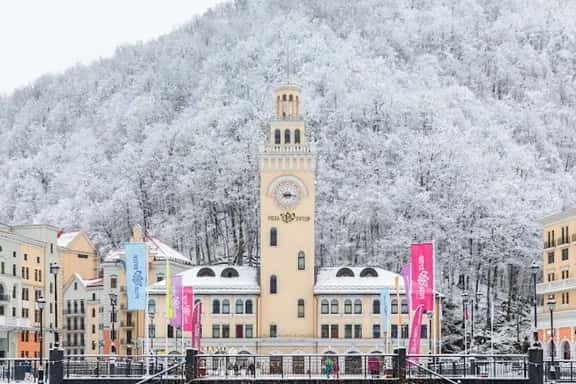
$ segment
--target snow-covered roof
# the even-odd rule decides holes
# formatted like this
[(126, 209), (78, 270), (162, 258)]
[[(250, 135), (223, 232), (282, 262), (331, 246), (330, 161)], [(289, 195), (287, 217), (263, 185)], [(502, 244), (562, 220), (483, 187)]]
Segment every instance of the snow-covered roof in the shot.
[[(191, 264), (191, 261), (179, 252), (157, 238), (152, 236), (147, 236), (145, 243), (147, 244), (149, 251), (149, 255), (154, 257), (157, 260), (168, 260), (176, 262), (180, 264)], [(104, 258), (104, 262), (113, 262), (124, 258), (125, 253), (124, 249), (117, 249), (109, 252), (107, 256)]]
[[(260, 290), (257, 277), (257, 268), (248, 266), (234, 266), (222, 264), (220, 265), (200, 266), (196, 266), (179, 273), (182, 277), (183, 285), (193, 287), (196, 294), (259, 294)], [(154, 284), (149, 287), (149, 292), (154, 293), (165, 293), (165, 280)]]
[(71, 283), (75, 280), (79, 281), (84, 287), (89, 288), (94, 287), (103, 286), (103, 280), (102, 278), (90, 279), (83, 279), (78, 273), (74, 273), (66, 283), (65, 284), (64, 289), (65, 291), (67, 287), (69, 287)]
[(403, 279), (399, 274), (376, 267), (328, 267), (318, 269), (317, 281), (314, 290), (315, 294), (340, 294), (344, 293), (349, 294), (367, 294), (365, 293), (379, 294), (382, 288), (386, 288), (395, 289), (395, 277), (398, 276), (399, 286), (400, 293), (404, 291)]
[(68, 246), (76, 237), (80, 232), (81, 231), (76, 231), (74, 232), (70, 232), (64, 233), (59, 236), (57, 241), (57, 245), (64, 248)]

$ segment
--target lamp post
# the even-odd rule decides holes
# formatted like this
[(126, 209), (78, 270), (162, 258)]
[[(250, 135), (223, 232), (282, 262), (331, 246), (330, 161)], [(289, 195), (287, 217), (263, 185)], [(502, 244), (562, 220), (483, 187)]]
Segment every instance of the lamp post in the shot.
[[(156, 310), (155, 305), (156, 304), (152, 305), (152, 300), (149, 306), (149, 314), (148, 312), (149, 320), (149, 328), (148, 333), (150, 341), (150, 353), (155, 354), (154, 352), (154, 348), (153, 341), (155, 336), (155, 332), (154, 319)], [(155, 366), (153, 371), (156, 372), (156, 364), (155, 362)]]
[(463, 302), (463, 313), (464, 333), (464, 354), (468, 354), (467, 341), (467, 318), (466, 320), (467, 314), (467, 309), (469, 293), (465, 292), (462, 294)]
[(555, 354), (554, 332), (553, 313), (554, 307), (556, 302), (553, 296), (550, 296), (547, 302), (549, 308), (550, 318), (550, 334), (551, 338), (550, 343), (550, 354), (551, 360), (550, 375), (550, 379), (555, 380), (555, 360), (554, 362)]
[(429, 343), (428, 347), (429, 349), (428, 353), (431, 354), (433, 353), (432, 348), (433, 350), (432, 343), (432, 323), (433, 313), (432, 311), (428, 311), (427, 310), (426, 315), (428, 319), (428, 339)]
[(44, 347), (43, 332), (43, 311), (45, 303), (45, 299), (41, 296), (36, 299), (36, 305), (39, 311), (40, 323), (39, 347), (40, 362), (38, 372), (38, 384), (44, 384), (43, 365), (43, 351)]
[(60, 267), (58, 263), (52, 262), (50, 265), (50, 271), (54, 276), (54, 317), (55, 321), (54, 332), (54, 344), (55, 348), (59, 348), (59, 343), (58, 320), (58, 299), (57, 292), (58, 290), (57, 277)]
[(115, 339), (115, 321), (116, 317), (115, 308), (117, 304), (117, 294), (113, 292), (109, 294), (111, 307), (112, 310), (111, 315), (111, 327), (112, 325), (111, 334), (111, 341), (112, 339), (111, 348), (111, 353), (116, 353)]
[(539, 269), (538, 265), (535, 261), (531, 264), (530, 269), (532, 274), (533, 284), (533, 301), (534, 321), (534, 325), (533, 336), (534, 346), (539, 344), (538, 336), (537, 319), (537, 288), (536, 290), (537, 281), (536, 276)]

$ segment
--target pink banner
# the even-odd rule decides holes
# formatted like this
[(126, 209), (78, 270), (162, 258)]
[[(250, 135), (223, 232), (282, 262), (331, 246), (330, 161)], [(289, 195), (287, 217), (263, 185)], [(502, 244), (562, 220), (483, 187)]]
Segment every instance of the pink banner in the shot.
[(201, 330), (202, 308), (202, 304), (203, 303), (199, 302), (194, 305), (193, 316), (192, 340), (192, 348), (200, 352), (201, 344), (200, 346), (201, 334)]
[(409, 263), (401, 267), (401, 274), (403, 278), (404, 284), (404, 289), (405, 293), (408, 303), (409, 307), (413, 310), (416, 309), (411, 307), (411, 289), (410, 291), (411, 285), (411, 264)]
[(193, 327), (193, 316), (194, 296), (192, 287), (183, 287), (183, 294), (182, 311), (183, 331), (192, 331)]
[[(421, 328), (423, 312), (423, 307), (419, 306), (414, 313), (411, 326), (409, 338), (408, 353), (410, 355), (417, 355), (420, 353), (421, 337)], [(414, 357), (410, 357), (411, 361), (417, 362), (418, 359)]]
[(421, 305), (423, 311), (433, 311), (434, 273), (434, 251), (432, 243), (411, 244), (411, 301), (412, 309), (417, 310)]
[(179, 275), (173, 275), (172, 278), (172, 294), (173, 312), (173, 316), (170, 320), (170, 325), (176, 328), (180, 328), (182, 325), (182, 277)]

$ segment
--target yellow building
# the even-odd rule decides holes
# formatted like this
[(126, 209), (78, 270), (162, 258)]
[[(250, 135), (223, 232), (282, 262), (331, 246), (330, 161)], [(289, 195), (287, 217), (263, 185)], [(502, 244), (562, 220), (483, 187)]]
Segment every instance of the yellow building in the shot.
[(40, 349), (39, 339), (40, 311), (36, 300), (42, 296), (46, 302), (43, 312), (45, 349), (43, 355), (47, 357), (47, 351), (54, 343), (54, 308), (53, 281), (50, 277), (49, 270), (49, 264), (58, 261), (58, 249), (56, 245), (58, 229), (48, 225), (18, 225), (14, 226), (0, 225), (0, 357), (32, 357), (39, 356)]
[[(315, 258), (315, 194), (316, 152), (308, 142), (305, 124), (300, 115), (300, 88), (290, 84), (275, 90), (275, 117), (270, 124), (269, 139), (260, 152), (260, 265), (256, 267), (220, 265), (193, 267), (181, 273), (184, 285), (193, 287), (197, 299), (203, 303), (202, 342), (204, 352), (223, 352), (233, 354), (330, 353), (391, 352), (394, 347), (407, 345), (409, 313), (400, 275), (379, 268), (365, 267), (317, 268)], [(155, 309), (153, 349), (162, 353), (180, 351), (191, 342), (187, 332), (181, 342), (166, 324), (166, 303), (165, 280), (149, 287), (149, 307)], [(436, 353), (439, 349), (440, 320), (437, 310), (432, 319), (432, 340), (428, 339), (429, 332), (427, 319), (423, 321), (422, 352), (426, 354), (430, 340)], [(390, 290), (391, 309), (386, 330), (380, 311), (380, 294), (383, 287)]]
[[(543, 218), (539, 221), (543, 226), (543, 282), (537, 285), (537, 293), (540, 297), (540, 305), (538, 309), (538, 328), (539, 340), (543, 344), (546, 356), (550, 356), (553, 350), (557, 358), (564, 359), (569, 359), (574, 356), (576, 341), (576, 265), (573, 260), (576, 253), (576, 209), (571, 209), (566, 211)], [(550, 307), (554, 314), (554, 348), (552, 348), (552, 337), (550, 327)]]

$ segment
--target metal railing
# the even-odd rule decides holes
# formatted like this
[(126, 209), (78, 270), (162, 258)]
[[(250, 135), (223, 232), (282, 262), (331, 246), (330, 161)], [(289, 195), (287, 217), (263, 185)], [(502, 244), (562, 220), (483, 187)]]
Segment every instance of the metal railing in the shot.
[(414, 378), (434, 378), (432, 372), (444, 377), (451, 378), (480, 377), (485, 378), (528, 378), (528, 360), (527, 355), (469, 355), (451, 354), (449, 355), (408, 355), (407, 377)]
[(196, 375), (197, 379), (228, 378), (277, 379), (285, 379), (360, 378), (393, 378), (393, 354), (356, 354), (338, 355), (334, 354), (310, 355), (215, 355), (197, 355), (195, 365), (197, 370)]
[[(38, 378), (39, 359), (35, 358), (0, 358), (0, 382), (24, 381)], [(47, 360), (44, 360), (44, 377), (47, 377), (47, 373), (49, 365)]]
[(128, 356), (108, 355), (68, 355), (64, 357), (63, 365), (64, 375), (65, 378), (74, 377), (142, 377), (148, 374), (153, 375), (162, 371), (169, 367), (174, 366), (183, 362), (183, 355), (177, 355), (162, 356), (154, 355), (132, 355)]
[(545, 380), (549, 382), (555, 381), (556, 382), (576, 382), (576, 361), (572, 360), (556, 360), (552, 366), (552, 361), (544, 361), (544, 372)]

